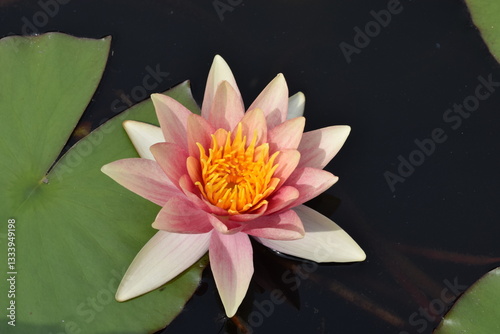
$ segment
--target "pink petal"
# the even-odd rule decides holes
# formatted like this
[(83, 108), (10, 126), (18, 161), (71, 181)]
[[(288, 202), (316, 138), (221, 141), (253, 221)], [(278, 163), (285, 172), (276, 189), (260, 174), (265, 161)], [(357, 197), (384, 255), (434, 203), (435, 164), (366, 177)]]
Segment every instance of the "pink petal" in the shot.
[(288, 88), (284, 77), (282, 74), (278, 74), (266, 87), (259, 95), (248, 109), (248, 110), (259, 109), (263, 110), (266, 117), (267, 123), (270, 129), (285, 121), (288, 110)]
[(123, 122), (123, 126), (126, 131), (136, 150), (141, 158), (149, 159), (154, 161), (154, 158), (150, 151), (150, 147), (156, 143), (165, 141), (161, 128), (150, 124), (129, 120)]
[(238, 233), (231, 235), (225, 235), (213, 231), (210, 243), (209, 250), (210, 263), (213, 274), (227, 317), (233, 317), (246, 294), (253, 272), (253, 250), (249, 239), (247, 235), (243, 233)]
[(246, 213), (230, 216), (230, 220), (236, 222), (247, 222), (255, 219), (261, 216), (266, 213), (268, 205), (268, 203), (266, 203), (256, 210), (249, 212), (251, 213)]
[(304, 228), (298, 215), (292, 210), (289, 210), (275, 214), (262, 216), (250, 222), (248, 222), (243, 230), (243, 232), (256, 237), (277, 240), (294, 240), (302, 238), (304, 235)]
[(243, 117), (245, 112), (243, 102), (240, 95), (227, 81), (223, 81), (219, 86), (217, 90), (214, 98), (209, 116), (209, 122), (217, 129), (222, 128), (228, 130), (228, 131), (234, 128)]
[(220, 144), (223, 143), (225, 143), (229, 132), (229, 130), (228, 130), (220, 128), (213, 133), (213, 137), (214, 137), (216, 142)]
[(163, 206), (170, 197), (179, 195), (180, 191), (176, 187), (167, 177), (156, 161), (146, 159), (134, 158), (115, 161), (102, 167), (101, 171), (110, 177), (118, 183), (133, 192), (158, 205)]
[(211, 144), (211, 136), (216, 130), (202, 117), (198, 115), (191, 114), (188, 120), (187, 130), (188, 148), (189, 155), (199, 159), (200, 155), (199, 149), (196, 143), (200, 143), (204, 147), (207, 154)]
[(234, 221), (229, 219), (229, 216), (218, 216), (219, 219), (215, 219), (211, 220), (212, 226), (220, 233), (226, 235), (231, 235), (240, 232), (244, 227), (240, 222)]
[(303, 116), (305, 104), (305, 97), (303, 93), (302, 92), (298, 92), (289, 98), (288, 103), (288, 110), (287, 119), (290, 119)]
[(202, 174), (201, 165), (199, 160), (191, 156), (189, 156), (186, 161), (186, 165), (188, 173), (193, 183), (200, 182), (202, 182)]
[(365, 260), (366, 256), (362, 249), (358, 245), (349, 235), (336, 224), (328, 218), (313, 210), (305, 206), (301, 205), (293, 209), (299, 216), (304, 226), (305, 232), (304, 238), (296, 240), (272, 240), (260, 238), (255, 239), (268, 247), (277, 251), (294, 256), (318, 262), (346, 262), (361, 261)]
[(222, 81), (227, 81), (231, 85), (239, 99), (242, 100), (241, 95), (239, 91), (234, 77), (229, 67), (222, 57), (217, 54), (214, 58), (208, 77), (206, 86), (204, 96), (202, 107), (202, 111), (201, 115), (206, 119), (210, 118), (209, 114), (212, 108), (212, 104), (216, 94), (216, 90)]
[(116, 297), (117, 301), (125, 301), (143, 294), (159, 287), (177, 276), (188, 268), (207, 252), (208, 249), (211, 233), (203, 234), (174, 234), (162, 231), (158, 231), (139, 252), (132, 262), (124, 276), (117, 290)]
[(332, 126), (304, 133), (298, 149), (301, 153), (301, 159), (298, 167), (312, 167), (320, 169), (323, 169), (328, 163), (338, 152), (344, 143), (348, 136), (350, 131), (350, 126)]
[(268, 141), (270, 145), (270, 152), (278, 151), (284, 149), (297, 149), (298, 146), (301, 140), (304, 129), (305, 123), (305, 117), (297, 117), (286, 121), (280, 124), (269, 131), (268, 137)]
[(182, 175), (179, 180), (179, 185), (182, 191), (195, 206), (209, 213), (208, 205), (201, 199), (201, 194), (198, 188), (194, 184), (190, 176), (188, 175)]
[(151, 98), (155, 107), (156, 113), (166, 142), (170, 142), (175, 143), (187, 151), (187, 119), (192, 113), (179, 102), (168, 96), (160, 94), (152, 94)]
[(158, 143), (153, 145), (150, 149), (155, 159), (163, 170), (172, 183), (178, 187), (178, 184), (180, 177), (188, 173), (187, 171), (186, 162), (188, 155), (181, 147), (176, 144), (172, 143)]
[(188, 199), (177, 196), (178, 197), (173, 197), (168, 200), (158, 214), (152, 226), (157, 229), (175, 233), (193, 233), (191, 234), (206, 233), (210, 231), (214, 228), (213, 227), (210, 221), (213, 219), (218, 220), (214, 216), (201, 210), (191, 203)]
[[(245, 113), (243, 118), (241, 120), (243, 135), (246, 135), (247, 139), (247, 145), (249, 145), (253, 139), (254, 134), (257, 133), (257, 146), (263, 143), (267, 142), (267, 124), (264, 115), (263, 111), (260, 109), (254, 109)], [(232, 132), (236, 132), (235, 128)]]
[(338, 181), (338, 177), (326, 171), (308, 167), (296, 169), (292, 175), (288, 179), (286, 185), (294, 187), (299, 191), (299, 198), (290, 205), (287, 206), (287, 208), (293, 207), (303, 203), (317, 196), (325, 191)]
[(300, 153), (296, 150), (281, 150), (276, 159), (274, 164), (278, 164), (278, 166), (274, 173), (274, 177), (281, 179), (280, 180), (278, 188), (285, 182), (295, 169), (299, 163), (300, 157)]
[(289, 186), (282, 186), (274, 193), (268, 199), (269, 203), (268, 208), (265, 215), (268, 215), (278, 211), (286, 207), (288, 207), (298, 199), (300, 195), (299, 191), (295, 187)]

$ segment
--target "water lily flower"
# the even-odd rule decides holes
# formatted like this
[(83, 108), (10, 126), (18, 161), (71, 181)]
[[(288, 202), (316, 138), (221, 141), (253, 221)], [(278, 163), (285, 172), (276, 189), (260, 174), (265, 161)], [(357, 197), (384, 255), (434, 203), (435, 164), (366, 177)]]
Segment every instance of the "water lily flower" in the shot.
[(284, 76), (280, 74), (272, 80), (245, 112), (243, 101), (230, 68), (220, 56), (216, 56), (210, 69), (200, 116), (192, 113), (179, 102), (168, 96), (157, 94), (151, 95), (161, 127), (133, 121), (125, 121), (124, 127), (141, 157), (116, 161), (102, 167), (102, 171), (123, 186), (162, 207), (152, 225), (158, 231), (136, 256), (125, 275), (116, 293), (117, 301), (128, 300), (159, 287), (187, 269), (208, 251), (212, 272), (227, 316), (231, 317), (235, 314), (247, 291), (253, 272), (252, 247), (249, 236), (277, 251), (317, 262), (348, 262), (365, 260), (365, 253), (348, 234), (328, 218), (302, 204), (323, 192), (335, 183), (339, 178), (323, 169), (341, 148), (350, 131), (349, 126), (332, 126), (304, 133), (304, 95), (299, 93), (289, 98), (287, 85)]

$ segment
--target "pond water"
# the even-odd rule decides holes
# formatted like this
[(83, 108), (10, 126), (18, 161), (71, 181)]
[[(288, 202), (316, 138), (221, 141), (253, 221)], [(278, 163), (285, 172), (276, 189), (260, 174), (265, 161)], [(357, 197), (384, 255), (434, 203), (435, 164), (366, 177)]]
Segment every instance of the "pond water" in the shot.
[[(190, 78), (195, 98), (201, 101), (208, 69), (215, 54), (221, 54), (231, 66), (247, 105), (277, 73), (284, 73), (291, 92), (303, 91), (306, 96), (307, 130), (337, 124), (349, 124), (353, 129), (344, 147), (326, 169), (339, 176), (341, 181), (309, 205), (331, 218), (347, 231), (367, 253), (367, 261), (354, 264), (315, 264), (281, 256), (255, 244), (256, 271), (247, 296), (236, 318), (226, 320), (210, 271), (206, 269), (201, 286), (172, 325), (158, 333), (405, 333), (430, 333), (456, 297), (478, 278), (499, 264), (498, 156), (500, 139), (500, 70), (472, 23), (464, 3), (455, 1), (286, 1), (282, 0), (264, 1), (60, 1), (46, 10), (34, 1), (13, 1), (0, 2), (0, 35), (55, 31), (92, 38), (113, 35), (112, 53), (102, 82), (92, 103), (80, 122), (81, 128), (93, 128), (151, 93), (163, 91)], [(156, 81), (152, 89), (142, 88), (144, 75), (156, 72)]]

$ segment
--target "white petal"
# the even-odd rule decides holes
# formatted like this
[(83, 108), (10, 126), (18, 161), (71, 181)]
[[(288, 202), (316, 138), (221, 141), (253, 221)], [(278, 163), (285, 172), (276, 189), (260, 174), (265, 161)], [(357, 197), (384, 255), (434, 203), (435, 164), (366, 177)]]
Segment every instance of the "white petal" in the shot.
[(288, 105), (288, 110), (287, 119), (303, 116), (305, 105), (305, 96), (302, 92), (298, 92), (289, 98)]
[(314, 210), (303, 205), (299, 205), (293, 209), (299, 216), (303, 223), (305, 231), (305, 235), (302, 239), (286, 241), (280, 240), (272, 240), (260, 238), (254, 238), (271, 249), (290, 255), (314, 261), (319, 263), (324, 262), (352, 262), (365, 260), (366, 256), (364, 252), (350, 236), (336, 224), (328, 218)]
[(115, 298), (119, 301), (124, 301), (136, 297), (159, 287), (174, 278), (188, 268), (199, 259), (207, 252), (209, 244), (211, 232), (203, 234), (181, 234), (158, 231), (141, 250), (134, 259), (124, 276), (118, 288)]
[(233, 74), (230, 68), (224, 59), (220, 55), (216, 55), (211, 66), (207, 80), (202, 107), (201, 115), (206, 119), (209, 119), (209, 114), (212, 107), (212, 103), (219, 85), (223, 81), (227, 81), (232, 87), (236, 93), (236, 96), (241, 100), (241, 95), (238, 88)]
[(323, 169), (339, 151), (345, 142), (351, 130), (350, 126), (344, 125), (336, 125), (310, 131), (303, 134), (300, 142), (298, 148), (301, 154), (301, 159), (297, 168), (306, 167), (311, 167), (321, 169)]
[(142, 158), (154, 160), (154, 158), (149, 148), (153, 145), (160, 142), (165, 142), (165, 140), (161, 128), (153, 125), (136, 121), (128, 120), (123, 123), (123, 126), (126, 131), (136, 150), (140, 156)]

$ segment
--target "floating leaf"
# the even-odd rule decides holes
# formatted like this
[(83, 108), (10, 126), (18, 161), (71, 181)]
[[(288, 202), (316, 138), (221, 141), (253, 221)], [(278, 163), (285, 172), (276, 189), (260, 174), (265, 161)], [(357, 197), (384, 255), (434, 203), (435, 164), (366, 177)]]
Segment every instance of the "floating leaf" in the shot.
[(434, 333), (437, 334), (478, 333), (500, 333), (500, 268), (496, 268), (485, 275), (467, 290), (457, 301), (453, 307), (446, 315)]
[[(81, 39), (57, 33), (50, 34), (27, 37), (10, 37), (0, 40), (0, 131), (2, 138), (0, 145), (0, 188), (4, 194), (0, 206), (2, 226), (0, 238), (4, 255), (9, 241), (15, 242), (15, 266), (1, 272), (0, 305), (4, 314), (11, 302), (15, 302), (15, 328), (10, 326), (5, 315), (0, 323), (0, 333), (142, 333), (155, 331), (165, 326), (177, 315), (197, 287), (206, 259), (202, 259), (178, 278), (162, 288), (125, 303), (115, 302), (114, 294), (123, 274), (136, 254), (155, 232), (151, 225), (159, 207), (125, 189), (100, 172), (101, 166), (117, 159), (138, 156), (121, 126), (123, 119), (133, 119), (157, 124), (151, 100), (141, 103), (108, 122), (76, 144), (50, 169), (89, 102), (100, 80), (108, 56), (110, 37), (99, 40)], [(183, 83), (167, 93), (191, 108), (197, 108), (191, 96), (188, 83)], [(15, 240), (8, 233), (8, 219), (15, 219)], [(15, 285), (4, 286), (10, 276), (15, 278)], [(15, 296), (7, 297), (9, 288), (15, 289)]]
[(500, 63), (500, 2), (488, 0), (466, 0), (467, 6), (468, 6), (474, 23), (480, 31), (483, 39), (488, 46), (489, 50)]

